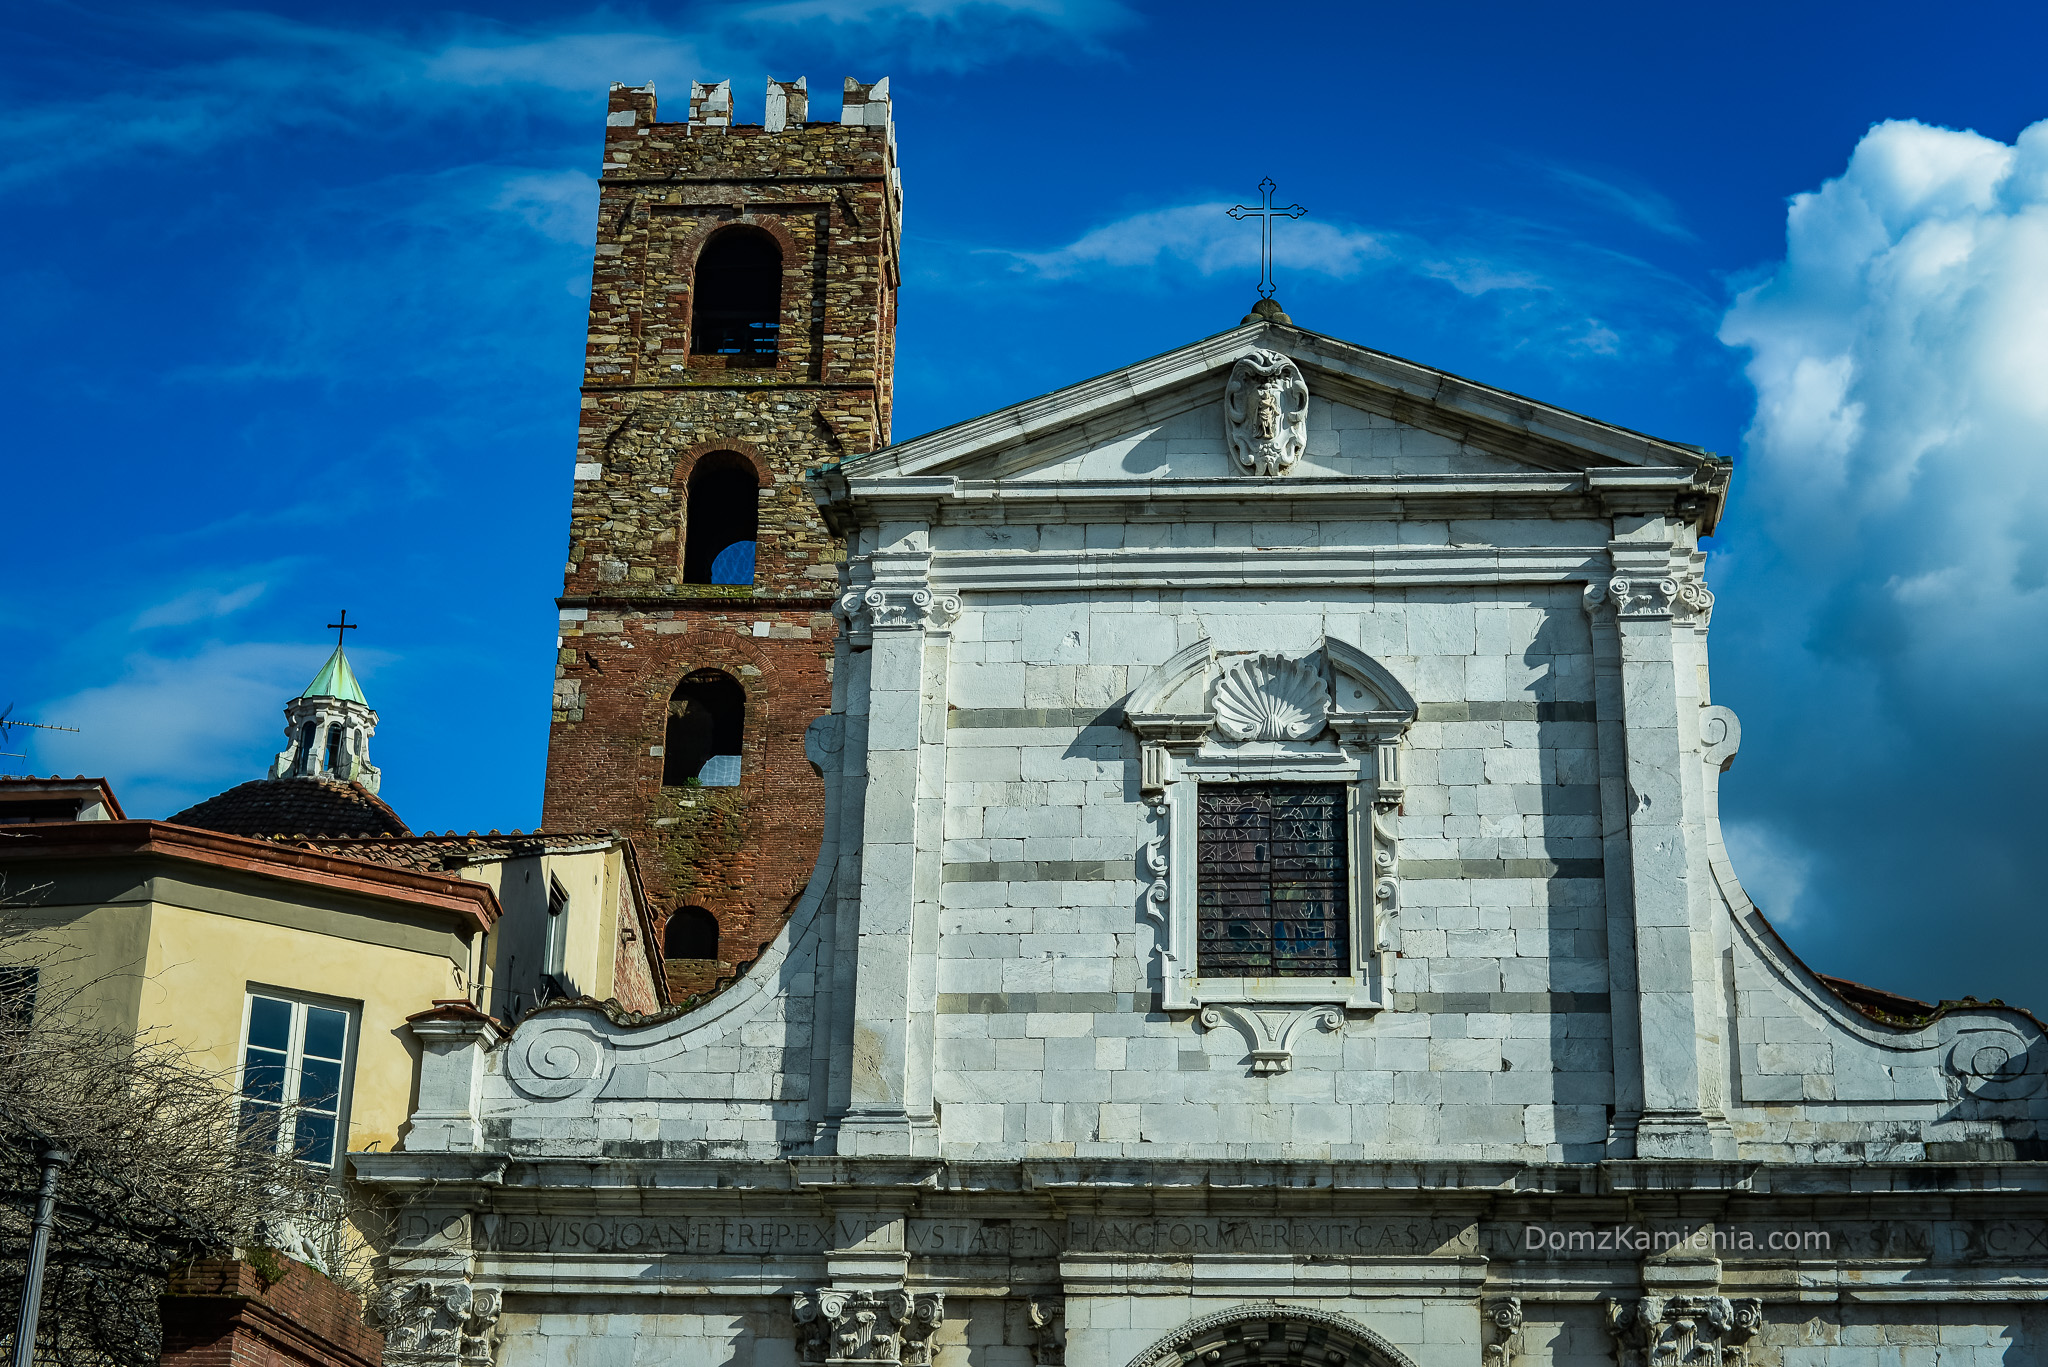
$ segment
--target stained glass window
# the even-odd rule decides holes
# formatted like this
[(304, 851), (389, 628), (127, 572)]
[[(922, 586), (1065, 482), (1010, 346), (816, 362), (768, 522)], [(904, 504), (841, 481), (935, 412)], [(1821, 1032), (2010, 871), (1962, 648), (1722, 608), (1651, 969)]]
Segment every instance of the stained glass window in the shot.
[(1209, 977), (1345, 976), (1350, 973), (1347, 789), (1336, 784), (1203, 784), (1198, 795), (1198, 975)]

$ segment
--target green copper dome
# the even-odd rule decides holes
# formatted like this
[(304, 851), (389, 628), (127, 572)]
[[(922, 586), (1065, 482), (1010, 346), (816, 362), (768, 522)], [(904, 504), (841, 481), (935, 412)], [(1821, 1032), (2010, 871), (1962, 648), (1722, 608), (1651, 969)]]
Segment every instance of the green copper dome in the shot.
[(344, 650), (338, 646), (320, 671), (302, 693), (302, 697), (330, 697), (367, 705), (367, 701), (346, 658)]

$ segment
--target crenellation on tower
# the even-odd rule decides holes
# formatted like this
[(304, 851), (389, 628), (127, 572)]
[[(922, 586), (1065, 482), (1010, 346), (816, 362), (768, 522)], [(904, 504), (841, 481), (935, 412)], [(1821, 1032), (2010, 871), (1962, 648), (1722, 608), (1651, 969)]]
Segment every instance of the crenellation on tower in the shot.
[(691, 88), (688, 122), (691, 127), (729, 127), (733, 122), (733, 106), (730, 80), (714, 83), (693, 82)]
[(806, 79), (802, 77), (793, 82), (782, 82), (770, 77), (767, 82), (763, 127), (765, 132), (772, 134), (784, 131), (791, 125), (801, 126), (808, 117), (808, 96)]
[[(775, 931), (808, 874), (822, 827), (822, 789), (801, 748), (805, 726), (828, 709), (833, 626), (829, 610), (845, 551), (824, 525), (804, 484), (804, 471), (886, 445), (889, 433), (901, 204), (888, 82), (848, 82), (839, 122), (809, 122), (807, 82), (768, 80), (763, 124), (735, 124), (730, 82), (692, 82), (687, 123), (660, 123), (654, 87), (616, 85), (609, 91), (580, 424), (575, 453), (546, 809), (548, 821), (623, 830), (642, 842), (650, 890), (665, 910), (699, 907), (717, 922), (727, 964), (745, 962)], [(711, 714), (731, 704), (743, 714), (737, 730), (708, 741)], [(679, 992), (707, 985), (716, 966), (680, 974)], [(669, 750), (687, 732), (693, 772), (682, 773)]]

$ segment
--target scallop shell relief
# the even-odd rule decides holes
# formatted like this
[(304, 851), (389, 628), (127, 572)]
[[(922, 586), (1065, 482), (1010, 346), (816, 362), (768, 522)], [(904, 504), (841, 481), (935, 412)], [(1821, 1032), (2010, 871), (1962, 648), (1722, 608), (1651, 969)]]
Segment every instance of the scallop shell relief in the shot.
[(1306, 662), (1274, 654), (1260, 654), (1237, 663), (1225, 672), (1214, 689), (1213, 710), (1218, 730), (1236, 741), (1271, 741), (1315, 739), (1325, 729), (1330, 704), (1328, 688), (1319, 669)]

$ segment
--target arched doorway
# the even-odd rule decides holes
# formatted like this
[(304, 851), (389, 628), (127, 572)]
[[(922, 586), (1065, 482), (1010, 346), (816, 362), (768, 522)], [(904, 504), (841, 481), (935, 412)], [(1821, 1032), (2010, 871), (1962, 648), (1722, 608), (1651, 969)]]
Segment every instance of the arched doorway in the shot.
[(1325, 1310), (1267, 1302), (1245, 1305), (1194, 1320), (1153, 1344), (1131, 1361), (1130, 1367), (1299, 1367), (1416, 1367), (1407, 1355), (1355, 1320)]

